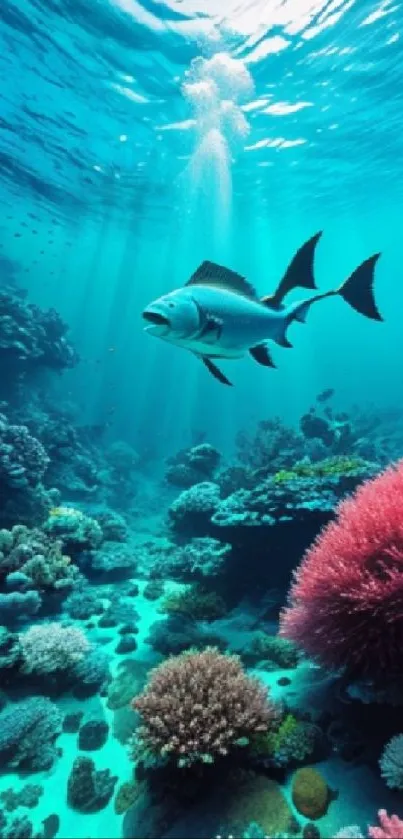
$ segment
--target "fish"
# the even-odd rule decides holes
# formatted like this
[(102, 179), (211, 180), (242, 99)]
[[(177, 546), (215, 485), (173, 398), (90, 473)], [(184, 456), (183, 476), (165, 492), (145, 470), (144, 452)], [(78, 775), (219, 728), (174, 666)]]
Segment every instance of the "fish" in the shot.
[(333, 396), (335, 392), (334, 388), (329, 388), (325, 390), (318, 394), (316, 398), (317, 402), (323, 403), (327, 401)]
[[(231, 382), (216, 364), (217, 360), (233, 360), (242, 358), (248, 353), (261, 366), (275, 368), (269, 341), (286, 348), (292, 347), (286, 333), (293, 322), (304, 323), (311, 307), (319, 301), (336, 296), (343, 298), (357, 312), (375, 321), (384, 320), (375, 301), (373, 286), (376, 263), (382, 253), (377, 253), (362, 262), (337, 289), (318, 293), (314, 275), (315, 250), (323, 232), (319, 231), (301, 246), (292, 259), (284, 275), (273, 293), (259, 298), (253, 286), (239, 273), (210, 261), (204, 261), (191, 276), (184, 286), (160, 297), (149, 304), (142, 313), (147, 333), (191, 352), (203, 363), (211, 375), (223, 384), (231, 386)], [(316, 293), (306, 298), (287, 305), (285, 299), (289, 293), (299, 287)]]

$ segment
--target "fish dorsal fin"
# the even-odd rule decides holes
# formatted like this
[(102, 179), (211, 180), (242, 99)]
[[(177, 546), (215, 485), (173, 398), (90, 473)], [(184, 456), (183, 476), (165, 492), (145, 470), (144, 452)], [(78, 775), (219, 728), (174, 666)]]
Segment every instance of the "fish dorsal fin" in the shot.
[(186, 284), (187, 286), (196, 285), (208, 285), (221, 288), (225, 288), (231, 291), (257, 300), (256, 292), (243, 276), (225, 267), (209, 261), (204, 261), (190, 278)]
[(319, 232), (301, 246), (294, 256), (276, 290), (273, 294), (263, 297), (260, 301), (270, 308), (279, 309), (288, 293), (299, 287), (311, 290), (316, 290), (313, 266), (316, 246), (323, 232)]

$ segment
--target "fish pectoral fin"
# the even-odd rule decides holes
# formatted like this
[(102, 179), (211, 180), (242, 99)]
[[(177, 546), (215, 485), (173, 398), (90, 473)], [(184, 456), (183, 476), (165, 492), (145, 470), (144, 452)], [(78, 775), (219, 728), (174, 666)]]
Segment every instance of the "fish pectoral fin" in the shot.
[(250, 354), (258, 364), (262, 365), (267, 367), (276, 368), (276, 365), (273, 360), (271, 356), (269, 348), (267, 343), (263, 343), (251, 348), (249, 351)]
[(216, 317), (211, 315), (207, 315), (205, 322), (198, 334), (198, 340), (203, 339), (204, 343), (214, 343), (220, 339), (222, 330), (223, 324), (222, 320)]
[(233, 385), (228, 379), (212, 361), (206, 356), (199, 356), (204, 364), (208, 370), (217, 380), (226, 385), (231, 386)]

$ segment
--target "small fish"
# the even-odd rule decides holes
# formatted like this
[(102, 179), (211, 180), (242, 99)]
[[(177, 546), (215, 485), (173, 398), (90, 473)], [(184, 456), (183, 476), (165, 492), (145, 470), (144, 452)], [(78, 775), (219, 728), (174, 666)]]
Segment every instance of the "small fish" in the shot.
[(334, 388), (328, 388), (321, 392), (316, 398), (317, 402), (323, 403), (327, 401), (333, 396), (335, 392)]
[(274, 293), (259, 299), (254, 289), (244, 277), (224, 267), (208, 261), (202, 263), (183, 288), (174, 291), (150, 303), (142, 314), (147, 323), (144, 331), (192, 352), (202, 361), (211, 374), (223, 384), (232, 385), (215, 363), (216, 359), (239, 359), (248, 352), (258, 364), (268, 367), (275, 367), (268, 344), (269, 339), (283, 347), (292, 347), (286, 335), (288, 328), (293, 321), (304, 323), (311, 306), (320, 300), (334, 296), (341, 296), (352, 308), (369, 318), (380, 321), (382, 317), (377, 308), (373, 293), (374, 271), (379, 253), (364, 261), (338, 289), (316, 294), (304, 300), (285, 305), (284, 300), (288, 293), (298, 287), (316, 291), (313, 267), (315, 248), (321, 236), (321, 232), (311, 238), (298, 250)]

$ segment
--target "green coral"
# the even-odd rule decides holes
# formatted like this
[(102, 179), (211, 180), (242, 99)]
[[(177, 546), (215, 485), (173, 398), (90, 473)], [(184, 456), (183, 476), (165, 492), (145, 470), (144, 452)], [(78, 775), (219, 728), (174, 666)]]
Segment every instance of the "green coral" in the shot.
[(273, 481), (278, 484), (284, 484), (301, 478), (318, 479), (330, 477), (331, 478), (341, 478), (345, 476), (350, 476), (366, 470), (368, 466), (367, 462), (360, 457), (340, 455), (332, 457), (316, 462), (302, 461), (298, 462), (289, 470), (283, 469), (274, 474)]
[(9, 530), (0, 530), (0, 578), (14, 572), (21, 572), (31, 579), (35, 587), (42, 590), (51, 589), (57, 589), (73, 586), (80, 576), (79, 570), (63, 552), (61, 542), (51, 537), (38, 528), (32, 529), (18, 525)]
[(252, 662), (267, 660), (271, 661), (281, 669), (293, 669), (298, 665), (299, 655), (297, 648), (293, 643), (287, 639), (261, 632), (252, 641), (244, 657), (248, 659)]
[(53, 508), (50, 510), (48, 518), (44, 525), (45, 532), (60, 539), (64, 548), (78, 550), (86, 550), (98, 548), (103, 540), (103, 535), (102, 530), (98, 522), (77, 509), (72, 507), (66, 507), (62, 506)]
[(296, 719), (294, 715), (288, 713), (283, 719), (277, 729), (254, 736), (251, 745), (252, 754), (257, 758), (271, 759), (273, 765), (281, 767), (301, 763), (312, 755), (316, 740), (316, 731), (315, 726)]
[(29, 560), (21, 567), (21, 571), (27, 575), (33, 582), (35, 587), (41, 590), (46, 589), (59, 589), (72, 587), (79, 576), (79, 572), (76, 566), (71, 563), (70, 557), (62, 554), (60, 543), (56, 542), (50, 546), (47, 556), (40, 555), (36, 555)]
[(159, 611), (170, 614), (180, 614), (190, 618), (196, 621), (213, 621), (222, 617), (226, 614), (227, 610), (225, 602), (219, 595), (214, 592), (208, 592), (195, 585), (179, 591), (172, 592), (165, 597), (161, 604)]

